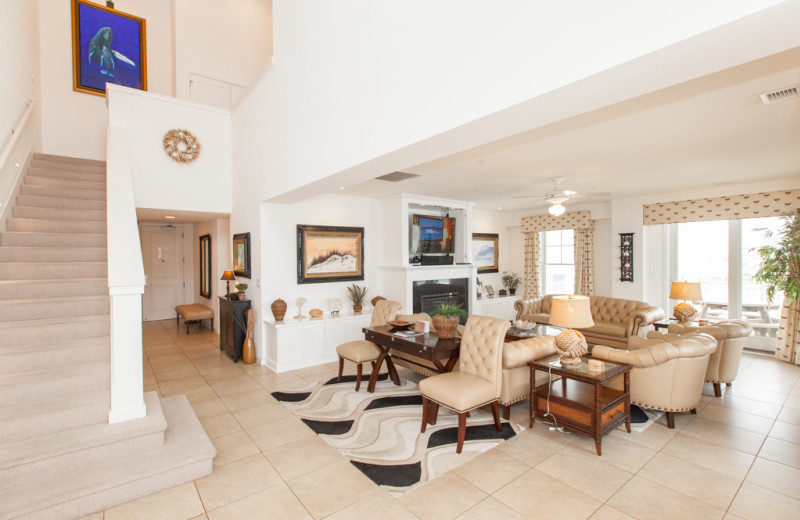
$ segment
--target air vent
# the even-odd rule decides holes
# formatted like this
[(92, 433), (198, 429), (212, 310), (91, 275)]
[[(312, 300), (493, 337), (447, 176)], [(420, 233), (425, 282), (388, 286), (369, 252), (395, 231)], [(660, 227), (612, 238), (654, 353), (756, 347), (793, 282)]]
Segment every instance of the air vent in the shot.
[(399, 182), (407, 179), (417, 177), (421, 175), (417, 174), (409, 173), (405, 172), (398, 171), (381, 176), (374, 178), (377, 180), (381, 180), (391, 182)]
[(796, 97), (798, 97), (798, 87), (794, 86), (770, 92), (764, 93), (760, 95), (762, 102), (766, 105), (776, 102)]

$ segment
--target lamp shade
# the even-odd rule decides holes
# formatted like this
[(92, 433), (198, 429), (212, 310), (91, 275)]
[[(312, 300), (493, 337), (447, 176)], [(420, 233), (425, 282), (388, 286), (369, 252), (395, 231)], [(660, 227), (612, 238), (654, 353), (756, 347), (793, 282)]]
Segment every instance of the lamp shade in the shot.
[(670, 296), (669, 294), (670, 299), (696, 301), (702, 301), (701, 284), (697, 282), (677, 281), (673, 281), (671, 287)]
[(553, 204), (548, 208), (548, 212), (552, 215), (554, 216), (558, 216), (562, 215), (565, 211), (566, 209), (563, 205), (559, 204)]
[(569, 328), (585, 328), (593, 326), (594, 322), (591, 315), (590, 301), (588, 296), (576, 295), (553, 296), (551, 303), (550, 324), (555, 326)]
[(220, 280), (232, 281), (236, 279), (232, 271), (229, 270), (225, 270)]

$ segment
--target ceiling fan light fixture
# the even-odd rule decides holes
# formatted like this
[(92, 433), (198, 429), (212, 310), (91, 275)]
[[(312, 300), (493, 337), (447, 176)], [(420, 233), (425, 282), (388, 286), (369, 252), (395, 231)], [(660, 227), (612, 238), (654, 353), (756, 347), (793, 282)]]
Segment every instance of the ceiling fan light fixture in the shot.
[(549, 214), (553, 216), (559, 216), (563, 214), (566, 210), (564, 206), (560, 204), (552, 204), (548, 209)]

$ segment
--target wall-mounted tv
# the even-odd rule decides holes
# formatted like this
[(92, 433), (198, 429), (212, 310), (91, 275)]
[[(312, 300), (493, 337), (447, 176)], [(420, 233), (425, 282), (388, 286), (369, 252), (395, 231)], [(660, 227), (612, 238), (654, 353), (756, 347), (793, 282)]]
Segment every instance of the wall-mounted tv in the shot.
[(455, 218), (449, 217), (442, 217), (426, 215), (412, 215), (411, 243), (411, 254), (453, 254), (454, 243), (453, 239), (455, 226)]

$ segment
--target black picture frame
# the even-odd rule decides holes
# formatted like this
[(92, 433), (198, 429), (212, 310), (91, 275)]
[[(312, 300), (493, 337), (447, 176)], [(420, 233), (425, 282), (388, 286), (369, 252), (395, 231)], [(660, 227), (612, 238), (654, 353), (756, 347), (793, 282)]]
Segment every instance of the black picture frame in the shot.
[(199, 292), (202, 297), (211, 299), (211, 279), (212, 265), (211, 242), (211, 236), (207, 234), (199, 237), (199, 252), (200, 290)]
[(105, 97), (106, 83), (116, 84), (145, 91), (147, 90), (146, 21), (142, 18), (84, 0), (72, 0), (73, 90)]
[(233, 258), (234, 274), (246, 278), (251, 278), (250, 232), (245, 233), (235, 234), (233, 236)]
[(633, 237), (634, 233), (620, 233), (620, 282), (634, 282), (633, 267)]
[(364, 280), (364, 227), (337, 227), (331, 226), (297, 225), (297, 284), (304, 284)]
[(495, 273), (499, 272), (499, 234), (493, 233), (472, 233), (472, 264), (478, 266), (477, 271), (478, 274), (491, 273)]

